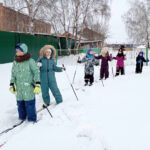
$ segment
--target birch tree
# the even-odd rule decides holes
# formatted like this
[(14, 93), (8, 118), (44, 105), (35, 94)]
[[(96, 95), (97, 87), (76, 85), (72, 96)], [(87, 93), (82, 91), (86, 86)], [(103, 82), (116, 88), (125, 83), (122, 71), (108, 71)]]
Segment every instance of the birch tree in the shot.
[(146, 44), (149, 49), (150, 45), (149, 43), (150, 41), (150, 16), (149, 12), (150, 8), (150, 4), (149, 0), (143, 1), (137, 0), (131, 3), (131, 7), (125, 15), (124, 13), (123, 19), (125, 23), (127, 32), (129, 37), (130, 38), (132, 42), (137, 43), (141, 43)]
[[(69, 44), (68, 41), (69, 37), (67, 33), (71, 33), (73, 36), (75, 43), (75, 48), (76, 50), (79, 46), (81, 38), (81, 34), (80, 35), (79, 32), (81, 33), (86, 26), (88, 25), (86, 24), (101, 22), (105, 20), (106, 22), (109, 20), (110, 14), (110, 9), (108, 3), (110, 1), (104, 0), (106, 1), (102, 0), (57, 0), (54, 7), (52, 8), (54, 9), (53, 12), (51, 8), (51, 15), (49, 15), (50, 13), (47, 13), (47, 17), (45, 18), (49, 18), (50, 22), (53, 22), (53, 25), (59, 26), (58, 29), (59, 29), (61, 33), (66, 33), (66, 45), (69, 51), (71, 48), (71, 44)], [(71, 43), (72, 43), (72, 37), (70, 42)]]

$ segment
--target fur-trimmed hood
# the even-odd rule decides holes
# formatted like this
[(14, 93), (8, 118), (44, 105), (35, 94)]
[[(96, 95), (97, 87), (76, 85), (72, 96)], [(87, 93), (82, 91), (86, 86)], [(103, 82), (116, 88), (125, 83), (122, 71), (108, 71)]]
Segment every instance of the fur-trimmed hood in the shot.
[(55, 50), (54, 46), (50, 45), (46, 45), (40, 49), (40, 54), (39, 54), (41, 59), (42, 58), (45, 56), (45, 53), (47, 49), (51, 49), (52, 51), (51, 57), (54, 59), (56, 58), (56, 48)]

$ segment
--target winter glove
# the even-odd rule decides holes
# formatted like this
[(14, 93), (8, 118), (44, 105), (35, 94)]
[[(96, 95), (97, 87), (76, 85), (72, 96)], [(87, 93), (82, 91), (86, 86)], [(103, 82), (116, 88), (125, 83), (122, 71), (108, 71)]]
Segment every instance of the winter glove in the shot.
[(99, 64), (100, 63), (96, 63), (95, 66), (98, 66)]
[(41, 61), (40, 63), (39, 61), (37, 64), (38, 67), (41, 67), (42, 65)]
[(64, 67), (62, 67), (62, 70), (66, 71), (66, 68)]
[(9, 91), (13, 94), (15, 94), (16, 90), (14, 83), (10, 83), (10, 86)]
[(146, 62), (149, 62), (149, 59), (147, 59)]
[(41, 92), (40, 84), (35, 84), (35, 87), (33, 92), (36, 94), (40, 94)]

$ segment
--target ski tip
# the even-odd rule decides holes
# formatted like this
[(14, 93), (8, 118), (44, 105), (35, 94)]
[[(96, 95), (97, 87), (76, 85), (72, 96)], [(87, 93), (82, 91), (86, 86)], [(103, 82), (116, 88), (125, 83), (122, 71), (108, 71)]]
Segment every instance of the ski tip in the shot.
[(5, 141), (4, 143), (0, 144), (0, 148), (4, 146), (6, 143)]

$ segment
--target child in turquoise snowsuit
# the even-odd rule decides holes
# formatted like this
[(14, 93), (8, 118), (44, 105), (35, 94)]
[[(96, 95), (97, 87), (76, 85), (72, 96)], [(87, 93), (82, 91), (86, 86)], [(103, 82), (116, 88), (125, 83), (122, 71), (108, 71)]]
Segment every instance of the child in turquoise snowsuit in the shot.
[(49, 106), (50, 102), (50, 100), (49, 89), (50, 89), (52, 93), (56, 100), (57, 105), (58, 104), (62, 102), (62, 96), (58, 88), (55, 76), (55, 72), (63, 72), (61, 71), (66, 68), (61, 67), (57, 67), (55, 62), (54, 59), (56, 55), (56, 51), (54, 47), (50, 45), (45, 45), (40, 51), (40, 58), (38, 58), (37, 62), (38, 62), (37, 64), (40, 69), (40, 75), (41, 85), (43, 101), (44, 102), (43, 107), (45, 107)]

